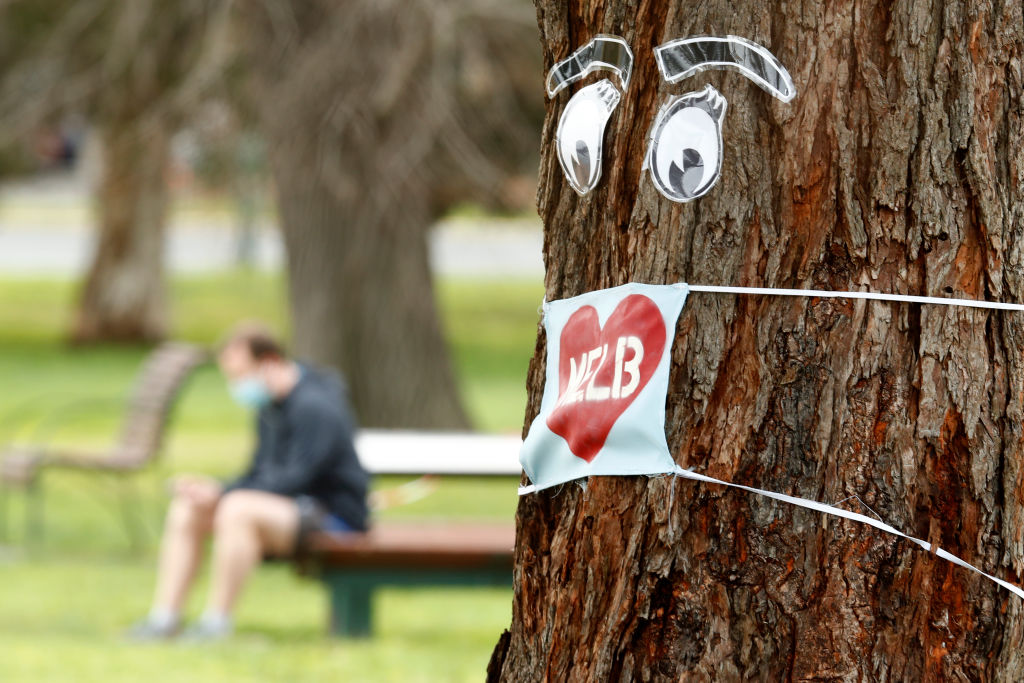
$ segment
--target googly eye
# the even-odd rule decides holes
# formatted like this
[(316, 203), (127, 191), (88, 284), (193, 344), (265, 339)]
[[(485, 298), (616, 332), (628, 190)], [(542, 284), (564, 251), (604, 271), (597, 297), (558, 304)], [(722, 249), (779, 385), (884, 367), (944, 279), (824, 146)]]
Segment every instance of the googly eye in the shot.
[(561, 116), (556, 135), (558, 157), (564, 173), (570, 184), (577, 193), (584, 195), (596, 186), (600, 178), (603, 139), (607, 122), (622, 96), (609, 80), (604, 79), (581, 89), (571, 98)]
[(702, 91), (688, 93), (671, 99), (660, 111), (653, 126), (646, 164), (656, 187), (663, 196), (675, 202), (687, 202), (706, 194), (717, 181), (721, 173), (722, 151), (721, 122), (726, 109), (726, 102), (723, 96), (710, 85)]

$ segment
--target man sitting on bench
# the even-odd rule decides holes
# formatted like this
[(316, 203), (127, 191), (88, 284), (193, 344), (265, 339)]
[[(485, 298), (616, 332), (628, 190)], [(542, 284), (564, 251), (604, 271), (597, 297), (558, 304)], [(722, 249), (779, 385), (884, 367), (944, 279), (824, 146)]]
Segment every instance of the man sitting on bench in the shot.
[(225, 486), (207, 477), (187, 476), (176, 478), (162, 542), (154, 602), (149, 615), (132, 629), (129, 635), (141, 640), (171, 638), (180, 631), (182, 609), (201, 560), (204, 538), (213, 534), (211, 589), (204, 614), (185, 634), (200, 641), (224, 638), (232, 632), (231, 613), (247, 575), (265, 557), (286, 557), (292, 555), (312, 530), (363, 531), (368, 527), (367, 497), (368, 475), (359, 463), (353, 444), (354, 426), (341, 380), (332, 374), (288, 359), (279, 343), (261, 327), (248, 325), (237, 328), (220, 350), (218, 361), (235, 400), (257, 412), (257, 445), (250, 468), (242, 477)]

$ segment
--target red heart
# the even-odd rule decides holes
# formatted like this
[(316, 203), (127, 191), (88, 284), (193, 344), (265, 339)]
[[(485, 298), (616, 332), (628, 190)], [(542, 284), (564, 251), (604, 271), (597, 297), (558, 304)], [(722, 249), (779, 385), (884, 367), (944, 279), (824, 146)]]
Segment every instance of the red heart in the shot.
[(569, 317), (561, 332), (559, 366), (559, 397), (555, 408), (546, 420), (549, 429), (565, 439), (574, 455), (591, 463), (603, 446), (614, 423), (645, 387), (660, 362), (666, 341), (666, 329), (660, 309), (648, 296), (633, 294), (621, 300), (601, 330), (596, 309), (592, 306), (582, 306)]

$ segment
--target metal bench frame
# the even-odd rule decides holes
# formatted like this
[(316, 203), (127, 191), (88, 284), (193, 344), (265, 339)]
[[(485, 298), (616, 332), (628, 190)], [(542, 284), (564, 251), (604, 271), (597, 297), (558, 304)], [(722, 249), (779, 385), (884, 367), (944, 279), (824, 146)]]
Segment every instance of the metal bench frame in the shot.
[(513, 558), (514, 530), (511, 526), (455, 523), (412, 524), (383, 523), (367, 534), (319, 534), (314, 537), (306, 554), (299, 562), (300, 571), (316, 574), (328, 590), (330, 610), (329, 630), (332, 635), (348, 638), (368, 638), (373, 632), (373, 604), (375, 592), (381, 587), (511, 587), (513, 578)]
[[(39, 421), (27, 445), (7, 446), (0, 451), (0, 542), (7, 539), (8, 499), (12, 490), (19, 490), (25, 493), (25, 538), (35, 540), (43, 536), (43, 498), (42, 473), (49, 469), (63, 469), (117, 476), (121, 484), (121, 512), (132, 547), (141, 547), (141, 529), (131, 504), (137, 497), (129, 477), (154, 461), (161, 451), (164, 437), (177, 397), (192, 371), (209, 357), (205, 350), (189, 344), (169, 342), (158, 346), (144, 361), (129, 399), (117, 399), (123, 407), (124, 416), (119, 437), (109, 450), (100, 454), (79, 452), (51, 447), (47, 443), (64, 423), (75, 414), (96, 408), (111, 409), (112, 398), (91, 398), (77, 399), (54, 407)], [(32, 412), (24, 409), (15, 412), (23, 419)], [(38, 399), (22, 407), (33, 406), (44, 402)]]

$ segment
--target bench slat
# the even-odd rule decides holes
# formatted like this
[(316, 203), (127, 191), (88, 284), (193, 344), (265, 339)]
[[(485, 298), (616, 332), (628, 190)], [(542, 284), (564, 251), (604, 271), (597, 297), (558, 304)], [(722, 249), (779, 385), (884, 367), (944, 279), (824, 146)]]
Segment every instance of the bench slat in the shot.
[(367, 568), (396, 569), (417, 568), (454, 569), (511, 567), (515, 538), (514, 527), (508, 524), (403, 524), (387, 523), (374, 528), (366, 534), (316, 534), (310, 540), (310, 550), (323, 568)]

